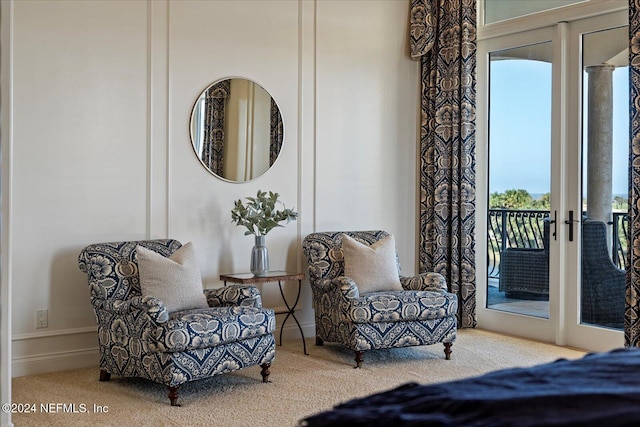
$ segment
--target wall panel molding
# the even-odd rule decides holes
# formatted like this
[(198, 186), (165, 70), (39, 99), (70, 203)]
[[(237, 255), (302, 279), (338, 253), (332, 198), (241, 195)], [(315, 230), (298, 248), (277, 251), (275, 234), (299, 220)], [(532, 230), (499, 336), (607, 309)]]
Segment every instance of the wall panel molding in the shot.
[[(99, 357), (99, 349), (97, 345), (93, 346), (90, 343), (98, 341), (96, 327), (52, 332), (48, 334), (23, 334), (14, 337), (18, 347), (26, 341), (30, 341), (31, 347), (28, 356), (19, 356), (13, 358), (11, 369), (14, 378), (22, 376), (94, 366), (96, 367), (96, 379), (98, 375)], [(283, 341), (295, 346), (299, 344), (302, 352), (302, 343), (299, 330), (293, 319), (289, 319), (282, 332)], [(79, 335), (86, 334), (81, 341), (86, 346), (70, 350), (47, 351), (51, 343), (49, 339), (58, 341), (63, 340), (68, 341), (68, 345), (73, 345), (78, 339), (70, 339), (69, 335)], [(306, 338), (311, 340), (315, 335), (315, 323), (301, 322), (301, 327)], [(281, 326), (273, 332), (279, 343)], [(278, 324), (283, 320), (284, 315), (278, 315)], [(277, 310), (284, 310), (285, 306), (273, 308)]]
[(41, 332), (28, 333), (20, 334), (15, 334), (11, 337), (13, 342), (19, 341), (53, 337), (59, 337), (69, 335), (77, 335), (81, 334), (90, 333), (96, 334), (97, 326), (90, 326), (92, 327), (75, 328), (71, 329), (53, 330), (44, 330)]
[(170, 212), (169, 201), (171, 163), (169, 154), (170, 144), (170, 128), (171, 124), (169, 111), (170, 99), (170, 79), (169, 32), (170, 6), (168, 0), (148, 0), (148, 122), (148, 134), (147, 138), (148, 156), (148, 213), (147, 238), (170, 238), (169, 221)]
[[(12, 326), (12, 288), (12, 245), (11, 234), (12, 183), (13, 117), (13, 29), (14, 0), (0, 2), (0, 93), (1, 99), (0, 118), (2, 125), (0, 129), (2, 142), (0, 145), (2, 162), (1, 167), (2, 181), (1, 186), (2, 212), (1, 240), (0, 299), (0, 403), (11, 402), (12, 354), (12, 344), (11, 340)], [(0, 411), (0, 426), (11, 426), (11, 414)]]
[(301, 236), (300, 244), (305, 235), (315, 231), (316, 223), (315, 213), (316, 197), (316, 131), (316, 27), (316, 1), (311, 2), (299, 0), (299, 41), (298, 58), (299, 62), (298, 75), (298, 109), (299, 133), (298, 137), (299, 147), (298, 169), (299, 173), (299, 202), (301, 217), (298, 227)]
[(64, 370), (75, 369), (92, 366), (96, 366), (96, 381), (99, 375), (98, 370), (99, 351), (97, 345), (95, 348), (79, 349), (67, 351), (53, 352), (13, 358), (12, 366), (13, 376), (17, 377)]

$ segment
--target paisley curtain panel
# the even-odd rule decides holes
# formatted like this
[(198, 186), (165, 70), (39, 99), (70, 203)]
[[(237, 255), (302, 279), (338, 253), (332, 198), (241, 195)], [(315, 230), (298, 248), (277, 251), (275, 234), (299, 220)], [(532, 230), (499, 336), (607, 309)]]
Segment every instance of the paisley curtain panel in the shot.
[(443, 274), (450, 285), (450, 291), (458, 295), (459, 303), (458, 323), (461, 328), (476, 327), (475, 230), (475, 176), (476, 20), (476, 0), (447, 1), (429, 0), (412, 0), (410, 14), (410, 41), (412, 58), (421, 61), (421, 114), (420, 137), (419, 266), (420, 272), (433, 271)]
[(207, 167), (216, 175), (223, 176), (223, 168), (224, 160), (223, 156), (224, 140), (225, 108), (226, 99), (230, 97), (230, 80), (226, 79), (214, 85), (206, 91), (205, 98), (205, 115), (204, 138), (204, 144), (202, 156), (202, 160)]
[(640, 0), (629, 0), (629, 25), (630, 47), (629, 55), (630, 91), (630, 121), (629, 204), (629, 231), (632, 244), (629, 253), (626, 293), (625, 324), (624, 334), (625, 338), (625, 346), (640, 347), (640, 226), (638, 220), (640, 213), (640, 81)]
[(269, 164), (270, 166), (274, 164), (281, 150), (284, 136), (284, 128), (282, 116), (276, 102), (271, 97), (270, 114), (270, 149)]

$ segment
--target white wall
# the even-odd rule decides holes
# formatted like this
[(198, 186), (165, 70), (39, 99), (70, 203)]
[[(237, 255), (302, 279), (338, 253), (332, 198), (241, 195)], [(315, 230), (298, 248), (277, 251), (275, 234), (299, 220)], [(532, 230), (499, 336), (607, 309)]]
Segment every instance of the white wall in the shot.
[[(2, 1), (3, 26), (2, 44), (5, 73), (2, 77), (3, 122), (3, 210), (6, 230), (3, 236), (3, 296), (11, 292), (13, 376), (97, 364), (97, 339), (85, 276), (77, 269), (77, 255), (84, 245), (101, 241), (171, 237), (195, 243), (206, 288), (220, 286), (219, 274), (247, 270), (252, 240), (230, 222), (232, 200), (252, 195), (259, 189), (278, 191), (287, 205), (298, 208), (299, 220), (267, 235), (272, 269), (303, 270), (301, 239), (314, 230), (383, 228), (395, 234), (404, 273), (415, 272), (416, 146), (418, 91), (418, 66), (407, 55), (408, 1), (161, 1)], [(285, 126), (284, 147), (274, 167), (254, 182), (233, 184), (215, 178), (200, 165), (189, 142), (189, 117), (194, 101), (209, 83), (227, 76), (248, 77), (268, 90), (280, 106)], [(305, 284), (299, 317), (308, 337), (314, 334), (310, 292)], [(283, 306), (274, 285), (262, 286), (266, 306)], [(49, 328), (35, 329), (35, 310), (49, 309)], [(287, 327), (285, 339), (298, 339), (297, 330)]]
[(383, 228), (395, 235), (404, 274), (414, 273), (415, 268), (416, 192), (418, 176), (416, 170), (419, 82), (418, 64), (408, 59), (408, 2), (386, 1), (319, 1), (317, 9), (317, 134), (318, 140), (316, 210), (318, 230), (373, 229)]

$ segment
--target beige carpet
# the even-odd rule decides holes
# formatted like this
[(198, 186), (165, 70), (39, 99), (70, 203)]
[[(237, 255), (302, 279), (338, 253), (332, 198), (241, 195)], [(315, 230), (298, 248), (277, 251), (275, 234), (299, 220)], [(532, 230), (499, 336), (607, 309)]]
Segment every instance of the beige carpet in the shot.
[[(354, 369), (353, 355), (348, 349), (335, 345), (315, 346), (312, 339), (307, 340), (309, 355), (304, 356), (300, 342), (292, 340), (276, 348), (276, 358), (271, 370), (271, 383), (261, 383), (259, 366), (183, 385), (180, 390), (180, 407), (171, 407), (164, 386), (144, 380), (113, 377), (109, 383), (98, 382), (98, 368), (87, 368), (13, 379), (12, 399), (14, 403), (36, 404), (37, 412), (30, 414), (13, 414), (12, 419), (16, 426), (221, 426), (225, 427), (270, 426), (295, 426), (299, 419), (351, 399), (386, 390), (407, 382), (431, 383), (457, 379), (507, 367), (526, 366), (553, 361), (559, 358), (580, 358), (584, 352), (501, 335), (480, 330), (461, 330), (453, 347), (452, 360), (445, 360), (442, 345), (365, 352), (363, 369)], [(75, 404), (79, 411), (85, 406), (87, 413), (42, 413), (40, 404)], [(94, 405), (108, 409), (107, 413), (93, 413)]]

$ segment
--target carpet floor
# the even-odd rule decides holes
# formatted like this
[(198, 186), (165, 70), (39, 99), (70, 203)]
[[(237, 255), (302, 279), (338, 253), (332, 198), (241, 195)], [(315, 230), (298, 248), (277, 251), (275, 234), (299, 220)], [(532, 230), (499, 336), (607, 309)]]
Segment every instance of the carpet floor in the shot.
[(410, 381), (426, 384), (464, 378), (503, 368), (540, 364), (563, 358), (578, 358), (585, 354), (581, 351), (475, 329), (459, 330), (451, 360), (444, 360), (443, 345), (367, 351), (362, 369), (354, 369), (353, 352), (338, 345), (315, 346), (313, 338), (307, 341), (309, 355), (304, 355), (300, 341), (291, 340), (276, 348), (276, 359), (271, 368), (270, 383), (262, 383), (259, 366), (181, 385), (179, 401), (182, 407), (170, 407), (165, 386), (141, 379), (112, 377), (110, 382), (98, 382), (98, 367), (87, 368), (14, 378), (12, 386), (12, 402), (34, 406), (34, 413), (13, 413), (12, 420), (16, 426), (216, 426), (224, 427), (271, 426), (295, 426), (301, 418), (330, 408), (345, 401), (390, 389)]

